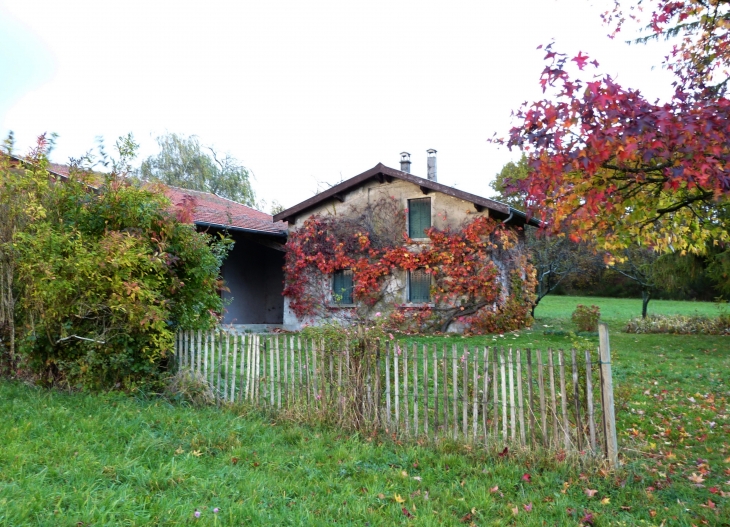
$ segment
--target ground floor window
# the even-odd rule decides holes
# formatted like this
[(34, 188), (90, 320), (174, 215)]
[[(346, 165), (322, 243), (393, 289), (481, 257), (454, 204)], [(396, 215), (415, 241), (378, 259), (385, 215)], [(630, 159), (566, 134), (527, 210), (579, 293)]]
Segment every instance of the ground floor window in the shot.
[(408, 301), (412, 303), (429, 303), (431, 300), (430, 288), (431, 290), (431, 276), (423, 267), (415, 270), (409, 271), (408, 276)]

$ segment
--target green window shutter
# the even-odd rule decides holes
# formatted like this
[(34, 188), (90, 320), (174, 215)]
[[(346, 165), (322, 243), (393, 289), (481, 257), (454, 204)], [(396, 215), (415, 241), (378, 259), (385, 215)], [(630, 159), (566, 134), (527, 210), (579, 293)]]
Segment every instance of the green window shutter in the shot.
[(414, 303), (429, 303), (431, 300), (430, 292), (431, 284), (431, 277), (423, 267), (409, 272), (408, 278), (409, 280), (409, 296), (408, 301)]
[(349, 269), (339, 270), (334, 272), (333, 279), (333, 298), (336, 304), (353, 304), (353, 271)]
[(425, 231), (431, 227), (431, 198), (422, 198), (408, 201), (409, 215), (408, 213), (409, 227), (409, 238), (423, 238), (427, 237)]

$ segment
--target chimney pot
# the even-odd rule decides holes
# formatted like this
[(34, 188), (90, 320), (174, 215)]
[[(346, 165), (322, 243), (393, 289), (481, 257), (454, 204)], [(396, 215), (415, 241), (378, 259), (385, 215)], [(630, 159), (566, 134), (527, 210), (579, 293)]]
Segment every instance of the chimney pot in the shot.
[(428, 149), (427, 152), (428, 155), (427, 160), (427, 179), (431, 181), (437, 182), (436, 154), (438, 152), (434, 149)]
[(411, 162), (410, 157), (410, 153), (406, 152), (401, 152), (400, 155), (401, 156), (400, 161), (401, 171), (406, 173), (410, 173)]

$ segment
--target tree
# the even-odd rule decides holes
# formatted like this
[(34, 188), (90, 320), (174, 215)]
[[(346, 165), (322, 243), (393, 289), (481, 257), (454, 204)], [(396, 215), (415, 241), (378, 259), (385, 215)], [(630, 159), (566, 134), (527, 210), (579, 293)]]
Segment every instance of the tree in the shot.
[(646, 318), (648, 305), (654, 293), (658, 286), (661, 275), (660, 269), (657, 265), (658, 254), (652, 250), (634, 246), (623, 251), (622, 258), (611, 266), (611, 269), (618, 273), (635, 282), (640, 286), (642, 295), (642, 318)]
[[(46, 169), (48, 144), (43, 136), (37, 148), (22, 161), (4, 155), (0, 169), (0, 209), (11, 213), (12, 232), (4, 230), (0, 245), (0, 273), (10, 278), (0, 282), (0, 298), (13, 298), (2, 317), (12, 320), (11, 347), (17, 334), (17, 351), (24, 364), (47, 381), (90, 388), (129, 387), (158, 381), (168, 361), (176, 328), (204, 329), (215, 324), (222, 309), (219, 271), (229, 243), (227, 239), (214, 239), (181, 220), (188, 212), (173, 207), (161, 191), (137, 185), (126, 176), (136, 147), (131, 136), (116, 142), (117, 158), (88, 156), (72, 162), (69, 177), (61, 182), (52, 180)], [(91, 170), (100, 164), (106, 168), (103, 173)]]
[(496, 176), (494, 180), (490, 182), (490, 186), (495, 193), (496, 199), (516, 209), (524, 211), (527, 205), (526, 198), (526, 193), (520, 190), (516, 184), (520, 181), (527, 179), (531, 170), (529, 166), (527, 156), (523, 154), (518, 162), (508, 162)]
[(210, 192), (252, 207), (256, 206), (255, 195), (250, 182), (250, 172), (238, 160), (227, 153), (221, 154), (211, 147), (203, 147), (196, 135), (187, 137), (173, 133), (157, 137), (160, 152), (155, 156), (151, 156), (142, 162), (139, 173), (143, 179), (158, 182), (191, 190)]
[[(594, 247), (586, 242), (572, 240), (562, 232), (553, 233), (546, 229), (537, 232), (532, 228), (526, 226), (525, 238), (531, 261), (536, 271), (536, 283), (535, 299), (531, 312), (533, 318), (535, 309), (541, 300), (565, 282), (572, 279), (585, 282), (595, 275), (597, 267), (601, 265), (603, 258), (597, 254)], [(524, 154), (517, 163), (511, 162), (507, 163), (490, 184), (496, 195), (496, 199), (518, 209), (525, 209), (527, 195), (515, 186), (514, 182), (526, 180), (530, 175), (531, 170), (527, 158)]]
[[(568, 230), (574, 239), (590, 240), (615, 255), (635, 243), (662, 252), (675, 251), (705, 254), (710, 247), (730, 243), (730, 218), (718, 213), (730, 201), (730, 101), (726, 96), (730, 58), (730, 0), (654, 0), (642, 4), (651, 6), (649, 37), (643, 39), (681, 37), (663, 64), (676, 75), (674, 96), (666, 103), (651, 103), (637, 90), (623, 88), (608, 75), (583, 82), (568, 71), (574, 67), (581, 71), (599, 64), (581, 52), (571, 58), (552, 49), (552, 44), (545, 47), (547, 64), (539, 80), (547, 98), (524, 106), (517, 113), (518, 125), (512, 128), (507, 139), (497, 141), (527, 153), (531, 170), (527, 178), (509, 183), (526, 194), (529, 211), (544, 220), (552, 231)], [(626, 2), (617, 2), (614, 11), (603, 16), (618, 32), (628, 10), (624, 9)]]

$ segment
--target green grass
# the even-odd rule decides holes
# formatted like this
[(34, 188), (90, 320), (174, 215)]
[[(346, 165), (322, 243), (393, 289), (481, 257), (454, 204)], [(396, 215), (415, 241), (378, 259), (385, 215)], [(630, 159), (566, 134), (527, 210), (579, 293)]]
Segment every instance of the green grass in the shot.
[[(0, 525), (403, 525), (577, 525), (586, 513), (592, 513), (596, 525), (728, 525), (730, 493), (730, 422), (728, 418), (730, 337), (686, 335), (630, 335), (617, 332), (625, 320), (640, 310), (640, 301), (547, 296), (537, 310), (534, 329), (492, 337), (423, 337), (423, 341), (546, 348), (596, 344), (596, 338), (544, 334), (544, 330), (571, 330), (569, 315), (577, 303), (598, 304), (610, 326), (622, 468), (612, 473), (600, 467), (561, 462), (547, 455), (498, 457), (494, 454), (445, 443), (438, 448), (396, 443), (382, 438), (365, 438), (335, 430), (273, 421), (259, 414), (233, 409), (198, 409), (171, 405), (160, 399), (141, 400), (115, 394), (94, 395), (51, 391), (2, 380), (0, 387)], [(715, 313), (713, 303), (651, 302), (649, 312)], [(531, 482), (521, 479), (528, 472)]]

